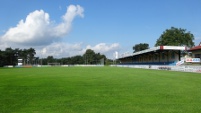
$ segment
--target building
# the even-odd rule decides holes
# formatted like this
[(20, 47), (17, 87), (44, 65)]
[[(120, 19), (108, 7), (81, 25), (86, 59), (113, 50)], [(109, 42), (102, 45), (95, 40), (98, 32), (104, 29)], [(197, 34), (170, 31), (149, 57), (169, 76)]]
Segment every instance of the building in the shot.
[(192, 58), (200, 58), (201, 60), (201, 41), (199, 45), (192, 48), (188, 50), (192, 55)]
[(176, 65), (177, 62), (182, 60), (181, 59), (182, 55), (181, 56), (182, 51), (187, 51), (187, 48), (182, 46), (157, 46), (159, 47), (155, 47), (141, 51), (135, 53), (129, 54), (124, 54), (117, 60), (120, 60), (120, 64), (125, 65)]

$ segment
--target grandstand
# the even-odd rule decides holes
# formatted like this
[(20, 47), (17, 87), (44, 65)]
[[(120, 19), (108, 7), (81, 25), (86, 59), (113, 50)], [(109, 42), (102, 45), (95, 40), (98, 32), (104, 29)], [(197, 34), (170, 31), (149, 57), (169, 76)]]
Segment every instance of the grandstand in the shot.
[(180, 46), (159, 46), (155, 47), (141, 51), (135, 53), (129, 54), (125, 54), (121, 56), (117, 59), (119, 60), (121, 65), (176, 65), (177, 62), (181, 61), (182, 55), (181, 56), (182, 51), (186, 51), (187, 49), (186, 47)]

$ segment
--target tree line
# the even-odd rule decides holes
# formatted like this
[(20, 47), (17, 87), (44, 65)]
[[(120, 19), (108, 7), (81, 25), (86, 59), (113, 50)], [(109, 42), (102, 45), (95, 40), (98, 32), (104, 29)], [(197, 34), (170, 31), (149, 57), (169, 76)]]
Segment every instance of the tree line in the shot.
[(17, 65), (18, 61), (18, 58), (20, 58), (24, 60), (22, 61), (25, 65), (28, 64), (33, 64), (33, 63), (36, 58), (37, 57), (34, 57), (36, 53), (35, 51), (36, 50), (32, 48), (26, 49), (18, 49), (20, 48), (12, 49), (11, 47), (7, 48), (4, 51), (0, 50), (0, 65), (1, 67), (7, 65)]
[(89, 49), (87, 49), (85, 53), (82, 55), (78, 55), (71, 57), (59, 58), (55, 58), (52, 56), (48, 56), (47, 58), (43, 58), (35, 57), (36, 54), (35, 49), (31, 48), (27, 49), (17, 49), (7, 48), (3, 51), (0, 50), (0, 67), (2, 67), (8, 65), (16, 66), (18, 63), (18, 59), (22, 59), (23, 66), (24, 65), (40, 65), (57, 64), (66, 65), (83, 64), (107, 64), (112, 62), (111, 60), (107, 59), (105, 55), (99, 53), (95, 53), (93, 50)]
[[(194, 45), (194, 41), (193, 43), (194, 37), (194, 35), (185, 29), (172, 27), (170, 29), (166, 29), (157, 40), (155, 44), (155, 46), (163, 46), (161, 45), (166, 46), (185, 46), (189, 48), (193, 47)], [(147, 49), (149, 49), (149, 44), (145, 43), (140, 43), (133, 46), (134, 53), (140, 51)]]
[(95, 53), (92, 49), (87, 49), (85, 53), (82, 55), (78, 55), (70, 57), (62, 58), (54, 58), (53, 56), (49, 56), (46, 58), (40, 59), (40, 64), (45, 65), (51, 64), (56, 63), (54, 64), (58, 63), (62, 65), (67, 65), (82, 64), (106, 64), (108, 60), (105, 55), (99, 53)]

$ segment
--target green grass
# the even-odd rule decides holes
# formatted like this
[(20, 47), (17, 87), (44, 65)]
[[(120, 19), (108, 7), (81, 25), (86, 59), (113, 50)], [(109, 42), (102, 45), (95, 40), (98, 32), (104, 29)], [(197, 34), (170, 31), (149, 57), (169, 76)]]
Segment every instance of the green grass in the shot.
[(110, 67), (49, 67), (45, 68), (0, 68), (0, 113), (200, 113), (201, 109), (201, 75), (197, 73), (190, 73), (166, 71), (124, 68)]

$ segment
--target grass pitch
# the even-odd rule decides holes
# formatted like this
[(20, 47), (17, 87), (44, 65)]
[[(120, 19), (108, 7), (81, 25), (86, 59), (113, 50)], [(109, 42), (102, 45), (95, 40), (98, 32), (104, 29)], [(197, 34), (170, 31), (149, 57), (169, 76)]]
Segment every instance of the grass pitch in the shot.
[(192, 73), (176, 72), (157, 70), (151, 70), (127, 68), (107, 67), (50, 67), (46, 68), (0, 68), (0, 113), (135, 113), (199, 113), (201, 110), (201, 75), (197, 73)]

